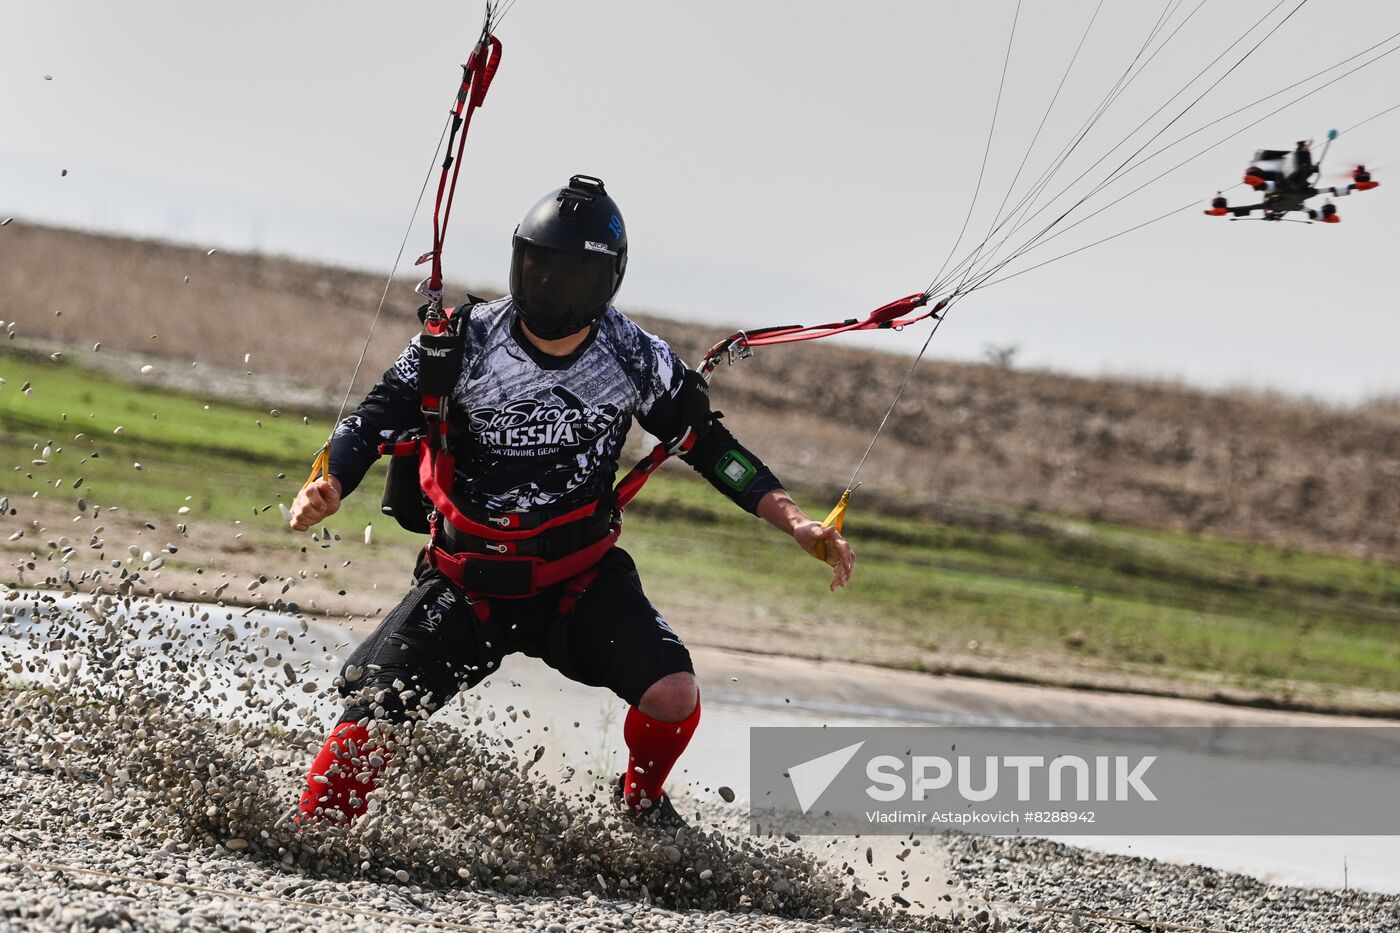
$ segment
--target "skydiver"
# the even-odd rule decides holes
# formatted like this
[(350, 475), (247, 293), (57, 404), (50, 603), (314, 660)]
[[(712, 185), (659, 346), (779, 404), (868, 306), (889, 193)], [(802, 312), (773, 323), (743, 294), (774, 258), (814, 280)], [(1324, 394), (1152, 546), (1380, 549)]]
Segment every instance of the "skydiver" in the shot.
[[(633, 416), (648, 433), (667, 440), (683, 433), (695, 378), (665, 342), (643, 330), (611, 304), (626, 271), (627, 241), (620, 211), (599, 180), (577, 175), (532, 207), (514, 233), (509, 297), (473, 306), (462, 325), (465, 350), (450, 409), (448, 443), (457, 457), (451, 504), (474, 521), (528, 529), (599, 503), (591, 517), (556, 525), (513, 546), (550, 561), (577, 554), (605, 537), (617, 465)], [(439, 532), (418, 559), (414, 587), (351, 656), (340, 672), (345, 708), (312, 766), (300, 802), (301, 818), (355, 819), (392, 749), (373, 756), (368, 721), (425, 719), (462, 689), (477, 686), (509, 652), (535, 656), (574, 681), (610, 689), (630, 705), (623, 725), (629, 765), (613, 791), (637, 822), (671, 828), (684, 825), (662, 787), (700, 720), (699, 690), (688, 649), (646, 598), (632, 557), (615, 546), (595, 564), (596, 576), (569, 606), (567, 584), (522, 588), (515, 567), (491, 551), (504, 546), (459, 529), (438, 514)], [(356, 410), (340, 423), (331, 437), (329, 475), (304, 487), (292, 506), (291, 528), (303, 532), (333, 514), (364, 478), (384, 438), (424, 427), (420, 338), (415, 338)], [(832, 590), (848, 583), (855, 556), (840, 534), (805, 515), (762, 461), (734, 438), (706, 402), (699, 442), (681, 457), (735, 503), (790, 535), (803, 550), (817, 557), (819, 542), (833, 571)]]

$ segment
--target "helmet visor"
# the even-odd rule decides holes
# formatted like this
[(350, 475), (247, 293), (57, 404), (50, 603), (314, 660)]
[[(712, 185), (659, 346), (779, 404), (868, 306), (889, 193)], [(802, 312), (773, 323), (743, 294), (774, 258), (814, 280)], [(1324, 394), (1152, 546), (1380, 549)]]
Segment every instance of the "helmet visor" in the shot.
[(613, 295), (615, 282), (614, 269), (615, 257), (605, 253), (583, 253), (550, 249), (522, 240), (516, 240), (511, 271), (511, 291), (529, 327), (541, 335), (574, 325), (570, 333), (587, 325), (599, 315)]

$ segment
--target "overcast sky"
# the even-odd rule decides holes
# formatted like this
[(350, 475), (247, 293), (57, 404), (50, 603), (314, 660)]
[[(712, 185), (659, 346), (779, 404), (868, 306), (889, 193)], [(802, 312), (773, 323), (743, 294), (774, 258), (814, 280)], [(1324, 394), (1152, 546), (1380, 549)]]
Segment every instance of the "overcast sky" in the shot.
[[(624, 209), (633, 253), (619, 303), (727, 326), (845, 318), (926, 286), (954, 243), (976, 184), (1016, 1), (816, 3), (520, 0), (499, 30), (506, 56), (490, 98), (474, 125), (445, 263), (450, 278), (503, 286), (512, 228), (536, 197), (578, 171), (601, 176)], [(120, 3), (0, 0), (0, 215), (317, 259), (388, 272), (480, 19), (480, 2)], [(1336, 141), (1328, 173), (1363, 159), (1375, 166), (1382, 188), (1337, 202), (1346, 221), (1337, 226), (1224, 222), (1190, 210), (966, 299), (935, 338), (933, 356), (979, 359), (988, 344), (1019, 346), (1019, 363), (1076, 372), (1163, 375), (1205, 385), (1267, 387), (1347, 402), (1400, 391), (1394, 357), (1400, 326), (1394, 283), (1400, 227), (1400, 109)], [(1259, 124), (1151, 185), (1134, 187), (1344, 69), (1229, 119), (1166, 152), (1069, 218), (1129, 192), (1126, 200), (1028, 256), (1023, 266), (1127, 228), (1236, 183), (1255, 148), (1283, 148), (1400, 103), (1400, 52)], [(1217, 77), (1264, 32), (1259, 30), (1156, 118), (1153, 128), (1210, 91), (1147, 152), (1400, 31), (1400, 6), (1378, 0), (1312, 0), (1223, 82)], [(1028, 0), (1022, 6), (983, 189), (962, 249), (982, 239), (1098, 0)], [(1272, 0), (1186, 0), (1175, 6), (1169, 29), (1197, 12), (1109, 111), (1056, 180), (1067, 184), (1185, 84), (1276, 3)], [(1022, 191), (1105, 96), (1164, 7), (1160, 0), (1106, 0), (1022, 176)], [(915, 351), (922, 331), (851, 338), (850, 342)], [(428, 205), (408, 244), (409, 259), (429, 248)], [(1127, 158), (1136, 142), (1107, 157), (1098, 174)]]

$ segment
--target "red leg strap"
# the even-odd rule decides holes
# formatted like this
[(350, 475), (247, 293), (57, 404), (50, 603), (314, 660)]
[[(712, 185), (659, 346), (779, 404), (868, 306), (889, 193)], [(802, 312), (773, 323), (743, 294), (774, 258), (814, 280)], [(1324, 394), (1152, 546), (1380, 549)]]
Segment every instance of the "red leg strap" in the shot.
[(566, 584), (564, 592), (558, 604), (557, 615), (565, 616), (573, 612), (582, 596), (602, 572), (599, 568), (595, 566), (574, 577)]

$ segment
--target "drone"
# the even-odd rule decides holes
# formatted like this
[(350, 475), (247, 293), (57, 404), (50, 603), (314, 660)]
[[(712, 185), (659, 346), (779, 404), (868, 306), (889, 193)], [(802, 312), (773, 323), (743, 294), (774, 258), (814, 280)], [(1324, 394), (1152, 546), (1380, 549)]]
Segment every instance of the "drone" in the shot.
[[(1321, 159), (1314, 161), (1309, 140), (1298, 141), (1294, 150), (1257, 150), (1244, 176), (1243, 182), (1264, 195), (1260, 203), (1232, 207), (1219, 191), (1204, 214), (1211, 216), (1272, 221), (1340, 223), (1341, 217), (1331, 199), (1373, 189), (1379, 186), (1364, 165), (1357, 165), (1350, 173), (1351, 182), (1329, 187), (1316, 187), (1321, 171)], [(1309, 206), (1308, 201), (1323, 195), (1329, 199), (1316, 208)], [(1296, 212), (1306, 214), (1306, 221), (1285, 216)], [(1337, 130), (1328, 132), (1327, 145), (1336, 138)], [(1251, 218), (1256, 211), (1261, 216)]]

